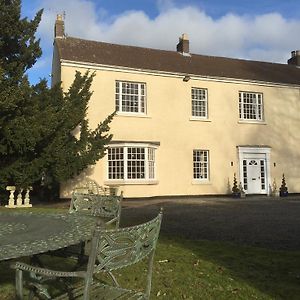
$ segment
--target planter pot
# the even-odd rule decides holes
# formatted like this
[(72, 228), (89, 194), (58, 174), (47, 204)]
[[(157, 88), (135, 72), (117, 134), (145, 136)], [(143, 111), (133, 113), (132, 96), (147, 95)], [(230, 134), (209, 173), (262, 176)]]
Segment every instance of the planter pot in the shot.
[(287, 197), (288, 195), (288, 191), (280, 191), (279, 193), (280, 197)]
[(236, 193), (232, 193), (233, 198), (241, 198), (241, 196), (240, 192)]

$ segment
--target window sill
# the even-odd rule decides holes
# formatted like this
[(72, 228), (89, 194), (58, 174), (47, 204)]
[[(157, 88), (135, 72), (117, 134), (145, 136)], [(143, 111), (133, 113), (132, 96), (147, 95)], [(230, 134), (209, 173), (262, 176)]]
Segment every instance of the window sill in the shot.
[(211, 182), (208, 180), (201, 180), (193, 179), (192, 182), (193, 185), (211, 185)]
[(151, 118), (151, 117), (143, 113), (137, 113), (121, 112), (117, 112), (116, 115), (118, 117), (129, 117), (144, 118)]
[(156, 185), (160, 182), (157, 180), (108, 180), (104, 182), (104, 184), (109, 186), (120, 185)]
[(246, 120), (239, 120), (238, 123), (241, 124), (253, 124), (262, 125), (266, 125), (268, 124), (264, 121), (247, 120)]
[(197, 117), (190, 117), (190, 119), (188, 120), (193, 121), (197, 121), (208, 122), (212, 122), (212, 120), (207, 118)]

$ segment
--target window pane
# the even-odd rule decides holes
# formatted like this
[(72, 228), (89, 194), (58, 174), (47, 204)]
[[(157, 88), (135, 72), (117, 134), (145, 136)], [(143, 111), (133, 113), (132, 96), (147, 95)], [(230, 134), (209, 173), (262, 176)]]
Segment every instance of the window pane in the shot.
[(209, 159), (208, 150), (194, 150), (193, 153), (193, 178), (196, 179), (208, 179), (208, 167)]
[(116, 147), (112, 148), (108, 148), (108, 178), (111, 179), (123, 179), (124, 177), (124, 161), (123, 148), (121, 147)]
[(260, 121), (263, 120), (263, 105), (262, 94), (256, 93), (240, 92), (239, 95), (239, 115), (240, 119), (249, 120), (256, 120)]
[(145, 106), (145, 83), (126, 82), (116, 81), (116, 94), (115, 98), (116, 102), (116, 110), (122, 112), (143, 113), (146, 111)]
[(207, 90), (205, 89), (196, 88), (192, 88), (191, 92), (192, 104), (192, 116), (197, 117), (207, 117)]
[(127, 152), (127, 178), (130, 179), (145, 179), (145, 148), (135, 147), (128, 147)]
[(149, 179), (154, 179), (155, 177), (155, 150), (152, 148), (148, 148), (148, 159), (149, 173), (148, 171), (149, 175)]

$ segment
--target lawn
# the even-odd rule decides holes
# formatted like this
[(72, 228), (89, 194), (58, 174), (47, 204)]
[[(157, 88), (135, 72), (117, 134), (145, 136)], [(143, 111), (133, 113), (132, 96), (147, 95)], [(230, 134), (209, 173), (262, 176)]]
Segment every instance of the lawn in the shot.
[[(277, 251), (259, 248), (240, 246), (224, 242), (213, 242), (202, 240), (197, 241), (187, 240), (161, 235), (156, 253), (153, 278), (152, 299), (290, 299), (300, 299), (300, 252)], [(0, 300), (14, 299), (14, 272), (9, 269), (9, 262), (0, 262)], [(117, 275), (120, 281), (127, 285), (142, 286), (144, 278), (139, 274), (144, 273), (144, 265), (139, 265)]]

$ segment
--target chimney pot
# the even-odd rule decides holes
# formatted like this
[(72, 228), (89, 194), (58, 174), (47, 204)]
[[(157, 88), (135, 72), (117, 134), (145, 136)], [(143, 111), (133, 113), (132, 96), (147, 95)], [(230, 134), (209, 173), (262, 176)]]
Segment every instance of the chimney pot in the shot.
[(300, 50), (296, 50), (291, 52), (291, 57), (288, 61), (289, 66), (290, 65), (294, 65), (298, 67), (300, 67)]
[(189, 51), (189, 39), (187, 34), (185, 32), (179, 39), (179, 43), (177, 45), (177, 52), (178, 52), (185, 56), (190, 56)]

